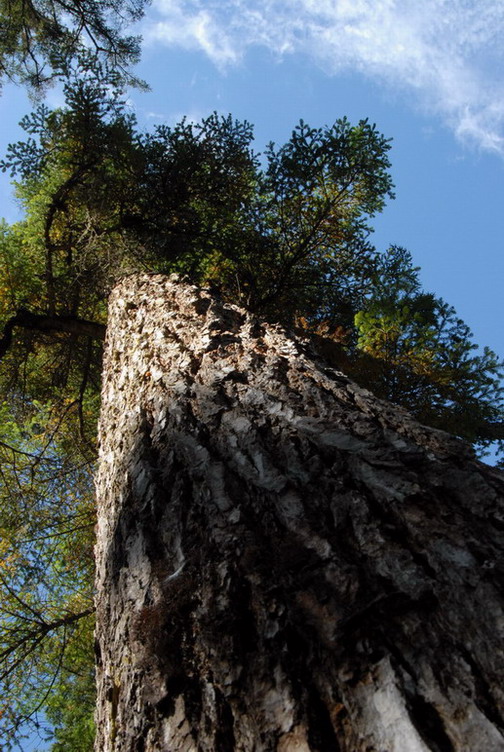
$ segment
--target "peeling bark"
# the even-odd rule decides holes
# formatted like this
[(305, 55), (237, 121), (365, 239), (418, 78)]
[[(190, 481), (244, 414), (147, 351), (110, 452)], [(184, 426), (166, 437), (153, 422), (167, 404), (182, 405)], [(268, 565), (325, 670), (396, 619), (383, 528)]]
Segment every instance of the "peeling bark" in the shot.
[(159, 275), (139, 275), (122, 280), (111, 296), (105, 361), (98, 494), (97, 580), (98, 732), (96, 752), (235, 752), (501, 752), (504, 748), (503, 560), (504, 486), (502, 473), (475, 460), (468, 445), (444, 433), (419, 425), (405, 411), (379, 400), (313, 356), (307, 343), (217, 300), (208, 292)]

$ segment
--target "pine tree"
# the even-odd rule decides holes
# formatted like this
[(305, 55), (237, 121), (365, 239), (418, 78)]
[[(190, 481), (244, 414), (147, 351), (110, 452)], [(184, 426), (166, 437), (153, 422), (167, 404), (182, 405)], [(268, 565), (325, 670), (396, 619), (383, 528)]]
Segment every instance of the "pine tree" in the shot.
[[(107, 298), (118, 279), (138, 271), (177, 273), (232, 302), (240, 302), (261, 319), (303, 329), (330, 364), (331, 357), (382, 395), (414, 410), (421, 419), (477, 442), (495, 438), (503, 415), (498, 382), (499, 365), (493, 353), (475, 354), (468, 329), (445, 303), (422, 290), (410, 256), (399, 248), (380, 255), (369, 242), (370, 222), (392, 194), (388, 155), (389, 142), (365, 121), (353, 127), (346, 119), (319, 130), (300, 123), (284, 147), (268, 146), (263, 164), (252, 149), (252, 126), (213, 114), (198, 124), (186, 123), (141, 134), (120, 93), (88, 75), (66, 85), (67, 106), (52, 112), (42, 105), (23, 121), (28, 140), (11, 146), (2, 166), (14, 172), (26, 217), (13, 226), (2, 226), (0, 312), (4, 332), (0, 340), (2, 407), (2, 554), (0, 567), (2, 602), (2, 694), (9, 711), (0, 718), (5, 744), (16, 737), (21, 724), (43, 707), (56, 726), (57, 748), (80, 750), (92, 729), (90, 691), (94, 671), (89, 661), (92, 625), (92, 549), (94, 520), (91, 481), (96, 455), (96, 426), (100, 403), (102, 351), (107, 324)], [(84, 698), (76, 708), (74, 697)]]

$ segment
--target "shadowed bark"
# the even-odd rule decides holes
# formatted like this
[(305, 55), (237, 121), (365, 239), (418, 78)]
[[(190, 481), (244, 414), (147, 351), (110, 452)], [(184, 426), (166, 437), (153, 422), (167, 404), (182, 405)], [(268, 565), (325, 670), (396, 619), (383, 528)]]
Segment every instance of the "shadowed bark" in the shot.
[(496, 752), (504, 749), (503, 561), (504, 488), (503, 475), (475, 460), (468, 446), (447, 434), (417, 424), (405, 411), (377, 399), (311, 354), (307, 343), (219, 301), (208, 292), (159, 275), (139, 275), (122, 280), (111, 296), (105, 361), (98, 494), (97, 582), (98, 730), (96, 752), (234, 752)]

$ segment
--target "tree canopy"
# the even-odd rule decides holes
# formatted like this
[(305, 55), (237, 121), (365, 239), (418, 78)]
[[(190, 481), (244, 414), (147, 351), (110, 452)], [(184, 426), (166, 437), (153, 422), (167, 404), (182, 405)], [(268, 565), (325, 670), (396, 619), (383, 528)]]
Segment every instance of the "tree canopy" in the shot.
[(109, 75), (134, 82), (128, 67), (139, 59), (140, 38), (122, 33), (124, 27), (142, 18), (146, 0), (35, 0), (0, 0), (0, 84), (6, 80), (27, 85), (31, 91), (38, 92), (55, 79), (67, 76), (76, 61), (89, 65), (94, 58), (108, 69)]
[(378, 259), (371, 292), (362, 310), (355, 315), (357, 352), (372, 356), (372, 364), (359, 380), (378, 395), (404, 406), (422, 422), (465, 438), (481, 448), (504, 436), (502, 421), (502, 363), (489, 348), (479, 349), (473, 340), (471, 331), (454, 309), (441, 298), (425, 292), (421, 287), (418, 267), (414, 267), (411, 254), (402, 248), (392, 247)]
[(371, 220), (393, 195), (389, 156), (390, 142), (367, 120), (352, 126), (345, 118), (323, 128), (312, 128), (301, 120), (284, 146), (269, 145), (262, 156), (254, 152), (252, 125), (214, 114), (198, 123), (186, 121), (141, 133), (120, 92), (83, 75), (65, 85), (66, 106), (52, 111), (42, 104), (21, 122), (28, 138), (10, 147), (0, 167), (13, 173), (24, 218), (12, 226), (2, 225), (0, 239), (0, 321), (0, 387), (2, 391), (0, 611), (0, 692), (8, 709), (0, 718), (3, 737), (14, 741), (24, 719), (35, 718), (40, 707), (57, 728), (55, 749), (90, 749), (92, 690), (91, 636), (92, 622), (92, 532), (94, 522), (91, 483), (99, 402), (101, 355), (108, 292), (118, 277), (138, 270), (182, 274), (198, 284), (210, 285), (225, 298), (308, 336), (321, 355), (381, 396), (407, 407), (419, 420), (450, 431), (483, 447), (504, 436), (500, 364), (494, 352), (476, 349), (469, 330), (447, 303), (423, 290), (410, 253), (394, 246), (381, 254), (370, 244)]

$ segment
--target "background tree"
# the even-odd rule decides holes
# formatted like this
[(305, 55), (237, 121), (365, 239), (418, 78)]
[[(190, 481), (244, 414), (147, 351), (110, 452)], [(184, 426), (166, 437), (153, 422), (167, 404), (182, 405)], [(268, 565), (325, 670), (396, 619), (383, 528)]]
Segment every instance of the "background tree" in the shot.
[[(0, 690), (3, 711), (0, 719), (3, 750), (9, 748), (29, 720), (44, 735), (40, 712), (44, 711), (58, 686), (72, 685), (74, 675), (90, 670), (88, 654), (92, 641), (93, 588), (92, 539), (94, 517), (91, 460), (79, 442), (70, 443), (71, 423), (77, 424), (76, 416), (71, 420), (72, 406), (38, 402), (19, 392), (1, 405), (1, 458), (0, 510), (1, 563), (0, 570), (0, 641), (1, 671)], [(81, 655), (86, 655), (86, 668), (82, 668)]]

